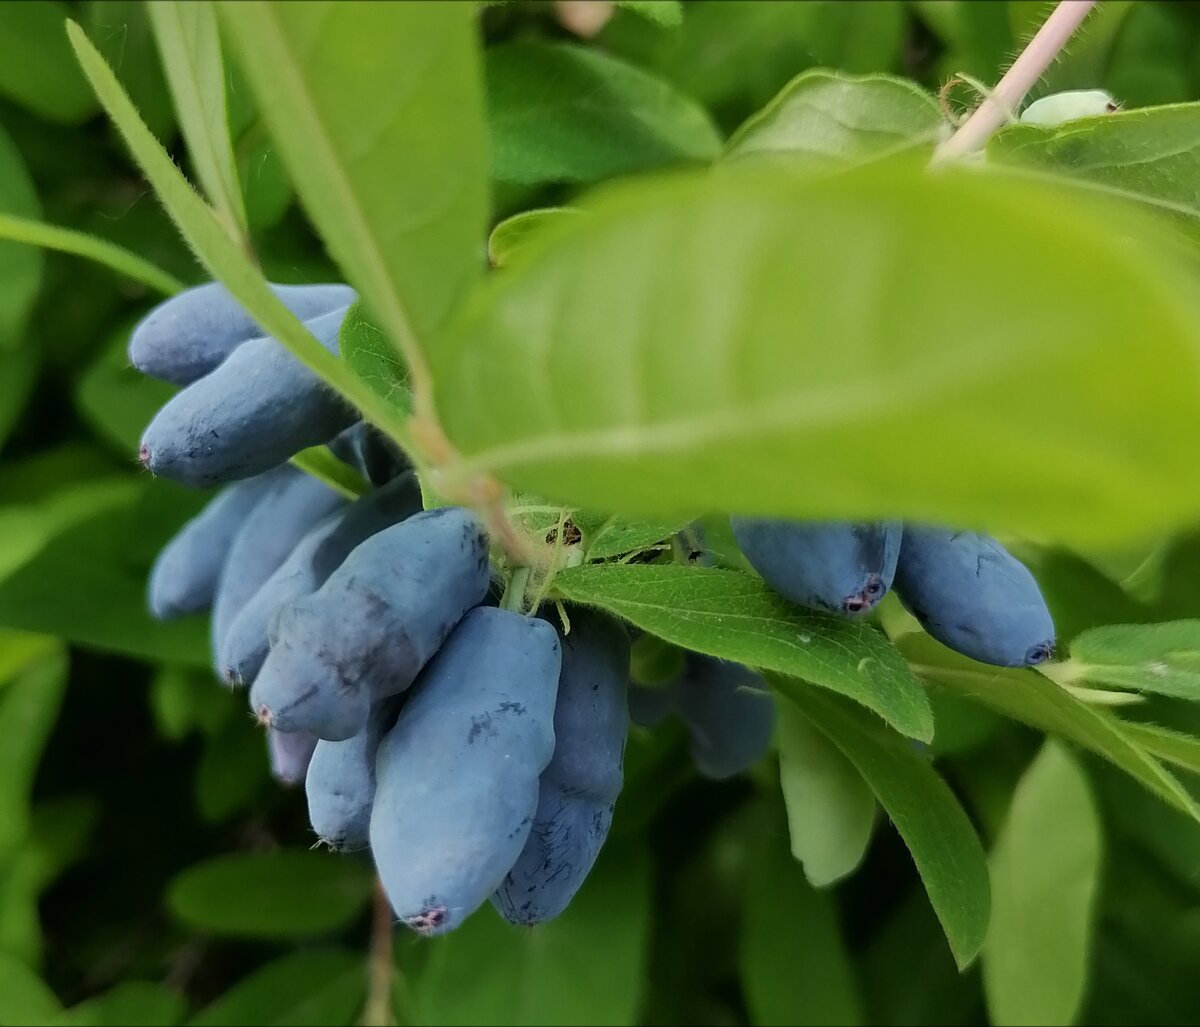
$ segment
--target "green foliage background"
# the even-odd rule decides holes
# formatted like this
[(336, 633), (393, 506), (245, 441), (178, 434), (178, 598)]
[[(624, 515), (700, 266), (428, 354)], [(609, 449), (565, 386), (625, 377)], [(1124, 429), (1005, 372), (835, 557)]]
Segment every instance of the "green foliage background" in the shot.
[[(1167, 227), (1116, 248), (1042, 180), (994, 200), (977, 181), (951, 183), (993, 257), (992, 312), (970, 324), (971, 255), (912, 247), (927, 289), (911, 300), (892, 295), (890, 338), (937, 356), (950, 338), (1006, 355), (999, 418), (1063, 407), (1053, 441), (986, 424), (958, 450), (939, 433), (995, 401), (996, 377), (940, 406), (761, 439), (757, 460), (732, 444), (606, 464), (601, 454), (546, 445), (619, 417), (629, 367), (648, 372), (646, 410), (665, 425), (691, 409), (671, 362), (646, 361), (658, 322), (686, 320), (697, 299), (736, 280), (742, 255), (768, 252), (761, 281), (794, 280), (820, 304), (822, 264), (863, 260), (886, 242), (867, 222), (836, 251), (812, 249), (820, 217), (881, 200), (890, 165), (793, 189), (791, 165), (740, 178), (739, 161), (803, 141), (802, 164), (819, 172), (909, 146), (927, 154), (941, 117), (930, 94), (874, 78), (866, 123), (828, 122), (850, 75), (903, 75), (934, 93), (955, 72), (993, 84), (1049, 6), (998, 2), (624, 3), (595, 39), (581, 45), (542, 3), (481, 4), (482, 67), (447, 33), (391, 128), (457, 125), (481, 87), (486, 95), (492, 206), (488, 227), (528, 209), (571, 205), (593, 184), (721, 158), (728, 177), (616, 188), (579, 219), (508, 222), (491, 240), (491, 261), (513, 267), (449, 330), (453, 275), (429, 289), (429, 252), (460, 253), (456, 236), (417, 226), (411, 249), (377, 273), (409, 298), (415, 337), (447, 336), (431, 361), (450, 432), (466, 454), (519, 486), (601, 506), (620, 493), (635, 511), (669, 517), (743, 493), (765, 509), (816, 514), (992, 511), (1038, 575), (1070, 653), (1053, 682), (1029, 672), (999, 672), (955, 658), (883, 611), (899, 651), (870, 629), (810, 622), (734, 571), (587, 564), (559, 576), (559, 595), (608, 607), (668, 641), (765, 667), (782, 696), (776, 751), (748, 777), (715, 786), (694, 776), (678, 724), (631, 735), (626, 786), (603, 859), (567, 915), (532, 932), (508, 928), (486, 908), (456, 934), (431, 942), (398, 933), (394, 954), (379, 945), (368, 861), (312, 852), (302, 796), (270, 782), (262, 737), (241, 703), (212, 681), (204, 619), (158, 625), (144, 612), (144, 580), (154, 554), (205, 497), (143, 475), (133, 457), (142, 428), (172, 391), (127, 366), (128, 330), (166, 289), (206, 279), (96, 101), (63, 30), (68, 16), (93, 40), (153, 133), (231, 225), (244, 227), (270, 281), (371, 280), (369, 217), (356, 237), (353, 190), (310, 212), (330, 252), (295, 199), (324, 181), (316, 163), (291, 181), (284, 165), (303, 101), (271, 63), (239, 65), (255, 14), (228, 16), (224, 75), (197, 64), (197, 97), (225, 96), (238, 189), (223, 164), (188, 154), (176, 119), (213, 117), (206, 107), (175, 110), (146, 6), (123, 0), (0, 4), (0, 240), (21, 238), (11, 219), (37, 219), (124, 247), (152, 266), (124, 270), (25, 242), (0, 241), (0, 1024), (33, 1023), (436, 1023), (1194, 1023), (1199, 1016), (1200, 884), (1198, 631), (1194, 380), (1177, 373), (1198, 334), (1187, 256), (1162, 252), (1192, 246), (1200, 192), (1200, 5), (1106, 0), (1035, 92), (1105, 87), (1128, 108), (1187, 104), (1119, 122), (1085, 132), (1007, 128), (988, 156), (1033, 174), (1068, 171), (1151, 206)], [(655, 292), (614, 332), (602, 317), (682, 250), (656, 247), (726, 203), (747, 204), (776, 190), (796, 205)], [(1063, 297), (1041, 285), (1057, 244), (1068, 262), (1086, 251), (1094, 277), (1073, 283), (1077, 334), (1097, 343), (1046, 354), (1022, 332), (1055, 316)], [(417, 161), (363, 168), (359, 188), (435, 209), (457, 188)], [(524, 400), (537, 324), (565, 311), (555, 327), (578, 345), (557, 362), (564, 411)], [(377, 43), (367, 25), (324, 52), (296, 28), (321, 103), (356, 102), (337, 57)], [(385, 410), (399, 410), (396, 361), (363, 342), (351, 353), (352, 385)], [(817, 395), (845, 369), (805, 351), (763, 352), (759, 389), (812, 377)], [(896, 180), (914, 238), (951, 238), (963, 228), (902, 173)], [(750, 286), (736, 305), (742, 333), (774, 339), (788, 312), (770, 314)], [(837, 477), (849, 451), (890, 490), (864, 498)], [(638, 529), (597, 530), (591, 558), (618, 555)], [(1133, 689), (1142, 700), (1111, 715), (1088, 686)], [(483, 220), (483, 185), (466, 183), (456, 201)], [(1146, 446), (1110, 465), (1122, 442), (1144, 430)], [(803, 88), (772, 100), (798, 73), (819, 67)], [(377, 303), (373, 313), (394, 338), (403, 324)], [(880, 668), (866, 685), (854, 669), (868, 656)], [(798, 656), (790, 640), (811, 630), (817, 643)], [(730, 610), (756, 622), (749, 632), (724, 623)], [(430, 133), (426, 156), (454, 133)], [(1062, 503), (1071, 485), (1092, 502)]]

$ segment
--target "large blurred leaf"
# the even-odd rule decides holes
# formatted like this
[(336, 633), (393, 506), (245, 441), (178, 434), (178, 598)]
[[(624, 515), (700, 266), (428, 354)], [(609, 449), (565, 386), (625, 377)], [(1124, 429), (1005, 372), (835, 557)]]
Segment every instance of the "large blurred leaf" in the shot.
[(486, 57), (486, 77), (493, 174), (500, 181), (527, 184), (561, 181), (587, 182), (675, 163), (710, 160), (719, 153), (721, 140), (704, 109), (663, 81), (619, 59), (576, 45), (524, 42), (489, 48)]
[(651, 912), (647, 863), (643, 850), (609, 847), (567, 910), (555, 920), (530, 929), (515, 928), (503, 922), (490, 907), (480, 910), (461, 928), (436, 942), (418, 978), (412, 982), (416, 1022), (436, 1027), (455, 1024), (485, 1023), (497, 1025), (635, 1024)]
[(1014, 123), (996, 135), (989, 144), (988, 156), (997, 161), (1064, 174), (1193, 220), (1200, 219), (1200, 102), (1120, 111), (1111, 114), (1075, 120), (1053, 128)]
[(1006, 670), (982, 665), (953, 653), (920, 632), (898, 638), (897, 643), (916, 675), (1004, 715), (1076, 743), (1117, 765), (1164, 801), (1199, 821), (1200, 808), (1180, 782), (1156, 760), (1116, 716), (1078, 699), (1063, 688), (1031, 670)]
[(62, 1010), (54, 993), (38, 976), (33, 970), (14, 957), (0, 953), (0, 1024), (4, 1027), (22, 1027), (29, 1024), (49, 1022)]
[(124, 324), (113, 333), (111, 343), (81, 377), (76, 388), (75, 398), (82, 414), (105, 440), (111, 443), (124, 456), (136, 453), (141, 436), (150, 420), (176, 391), (176, 387), (150, 377), (130, 365), (127, 350), (132, 324)]
[[(1200, 307), (1151, 222), (1072, 191), (973, 171), (928, 175), (904, 164), (880, 162), (838, 176), (804, 178), (781, 167), (726, 167), (720, 176), (682, 176), (610, 190), (581, 217), (560, 220), (532, 242), (529, 256), (489, 281), (462, 322), (454, 344), (435, 354), (441, 412), (451, 438), (468, 458), (460, 476), (489, 470), (516, 487), (574, 504), (651, 515), (703, 509), (815, 518), (907, 517), (1092, 541), (1121, 539), (1196, 516), (1200, 493), (1189, 440), (1200, 430), (1200, 409), (1194, 401)], [(957, 251), (973, 259), (946, 262)]]
[(837, 906), (831, 896), (812, 889), (788, 852), (785, 826), (778, 810), (764, 808), (754, 827), (754, 841), (745, 875), (744, 921), (741, 928), (740, 973), (752, 1019), (755, 1025), (852, 1025), (866, 1022), (852, 967), (839, 926)]
[(1101, 685), (1171, 696), (1200, 702), (1200, 620), (1182, 620), (1155, 624), (1103, 626), (1084, 632), (1072, 641), (1070, 649), (1071, 657), (1062, 670), (1068, 680), (1085, 680)]
[[(14, 348), (20, 340), (22, 327), (39, 289), (43, 265), (41, 253), (34, 248), (0, 240), (0, 352)], [(31, 180), (16, 146), (0, 126), (0, 212), (25, 218), (37, 217), (40, 213), (40, 206)], [(0, 5), (0, 26), (9, 9), (26, 5)], [(4, 46), (0, 42), (0, 52), (4, 52)], [(0, 27), (0, 39), (4, 30)]]
[(983, 952), (983, 978), (993, 1025), (1072, 1024), (1084, 996), (1100, 864), (1102, 829), (1096, 804), (1084, 771), (1064, 747), (1050, 740), (1024, 774), (1012, 798), (1009, 814), (991, 855), (992, 918)]
[(178, 992), (163, 985), (148, 981), (124, 981), (103, 994), (85, 1001), (66, 1010), (49, 1023), (54, 1027), (118, 1027), (169, 1027), (182, 1019), (186, 1008), (186, 1001)]
[(812, 69), (797, 76), (768, 104), (743, 124), (727, 143), (725, 159), (764, 155), (820, 169), (855, 164), (914, 148), (931, 153), (946, 122), (934, 98), (908, 80), (885, 75), (854, 76), (824, 69)]
[(198, 930), (224, 935), (266, 938), (291, 938), (318, 935), (347, 926), (364, 909), (370, 897), (372, 879), (369, 870), (359, 862), (325, 852), (294, 850), (237, 854), (213, 858), (190, 867), (172, 881), (166, 898), (171, 911), (184, 923)]
[(910, 736), (927, 740), (933, 736), (932, 716), (923, 691), (883, 635), (867, 624), (803, 610), (778, 596), (757, 578), (738, 572), (676, 565), (596, 565), (566, 570), (555, 578), (555, 588), (572, 601), (599, 606), (672, 643), (713, 656), (802, 678), (855, 699)]
[(29, 0), (29, 2), (0, 4), (0, 53), (5, 57), (0, 62), (0, 92), (40, 116), (51, 120), (72, 123), (82, 121), (95, 110), (95, 102), (71, 55), (63, 25), (71, 12), (67, 5), (53, 0)]
[(833, 695), (772, 675), (772, 680), (792, 703), (843, 752), (866, 780), (908, 846), (960, 969), (969, 965), (979, 953), (988, 927), (990, 896), (986, 858), (973, 826), (952, 792), (930, 764), (917, 753), (908, 741), (888, 729), (870, 714)]
[(324, 2), (285, 5), (240, 1), (220, 4), (222, 18), (303, 203), (329, 249), (393, 343), (409, 355), (430, 338), (484, 266), (482, 250), (487, 212), (487, 145), (474, 4), (343, 4)]
[(18, 421), (33, 389), (38, 370), (39, 354), (33, 346), (6, 351), (0, 348), (0, 448)]
[(815, 728), (791, 703), (782, 703), (779, 708), (778, 731), (780, 781), (786, 808), (792, 855), (802, 864), (807, 881), (816, 888), (825, 887), (853, 872), (864, 857), (871, 837), (876, 811), (875, 794), (852, 763), (825, 735)]
[(215, 12), (210, 0), (161, 0), (147, 6), (179, 121), (195, 171), (209, 199), (233, 234), (245, 233), (247, 218), (233, 153), (226, 107), (225, 77)]
[[(0, 626), (54, 634), (76, 642), (152, 658), (205, 666), (209, 664), (207, 623), (198, 617), (163, 623), (151, 619), (145, 604), (146, 578), (153, 555), (204, 498), (178, 488), (120, 479), (112, 483), (77, 486), (46, 502), (22, 508), (0, 509), (0, 535), (10, 550), (0, 550)], [(15, 570), (2, 566), (14, 547), (18, 550)]]
[(269, 1027), (303, 1024), (313, 1027), (338, 1027), (352, 1022), (361, 1005), (365, 984), (362, 956), (343, 949), (315, 948), (292, 953), (267, 964), (241, 980), (187, 1022), (193, 1027), (218, 1027), (253, 1024)]

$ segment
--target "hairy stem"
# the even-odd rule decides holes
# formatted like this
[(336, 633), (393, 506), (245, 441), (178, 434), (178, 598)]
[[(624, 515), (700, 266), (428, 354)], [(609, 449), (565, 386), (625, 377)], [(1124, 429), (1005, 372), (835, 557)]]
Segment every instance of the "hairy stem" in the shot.
[(368, 978), (367, 995), (360, 1021), (361, 1027), (394, 1027), (396, 1021), (392, 1004), (392, 986), (395, 973), (393, 935), (394, 926), (392, 909), (380, 882), (376, 877), (374, 897), (372, 926), (367, 974)]
[(1096, 0), (1061, 0), (1033, 38), (1002, 78), (990, 95), (985, 97), (977, 109), (935, 153), (931, 163), (935, 165), (973, 152), (981, 148), (995, 131), (1009, 119), (1028, 92), (1056, 58), (1095, 5)]

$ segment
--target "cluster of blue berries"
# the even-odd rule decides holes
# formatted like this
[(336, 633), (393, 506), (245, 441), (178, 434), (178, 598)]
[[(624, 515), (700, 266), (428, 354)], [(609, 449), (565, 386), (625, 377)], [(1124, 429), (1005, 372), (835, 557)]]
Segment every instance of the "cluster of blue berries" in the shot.
[[(276, 341), (263, 335), (224, 289), (206, 284), (172, 298), (150, 312), (133, 331), (130, 360), (143, 371), (183, 386), (155, 417), (143, 436), (140, 459), (152, 471), (192, 485), (223, 485), (212, 501), (165, 546), (152, 569), (148, 600), (155, 615), (166, 618), (210, 609), (215, 670), (231, 686), (249, 686), (250, 708), (267, 729), (273, 768), (279, 779), (305, 785), (311, 824), (320, 839), (336, 850), (369, 849), (392, 907), (403, 922), (426, 935), (452, 930), (488, 899), (512, 923), (535, 924), (560, 914), (587, 876), (605, 839), (621, 784), (628, 715), (629, 634), (621, 623), (595, 610), (570, 608), (568, 630), (556, 615), (526, 616), (495, 606), (485, 531), (472, 512), (454, 506), (423, 510), (419, 485), (403, 459)], [(339, 327), (355, 294), (345, 286), (275, 287), (276, 293), (326, 346), (336, 353)], [(324, 442), (372, 483), (369, 493), (353, 501), (285, 462), (298, 450)]]
[[(761, 676), (740, 665), (688, 652), (675, 679), (652, 688), (630, 685), (630, 630), (609, 615), (581, 606), (522, 614), (496, 605), (486, 532), (474, 513), (454, 506), (424, 510), (419, 484), (403, 456), (281, 345), (261, 332), (223, 286), (208, 283), (156, 306), (137, 326), (129, 346), (131, 362), (144, 372), (181, 386), (145, 429), (139, 458), (150, 471), (195, 486), (221, 486), (214, 499), (163, 548), (151, 572), (148, 603), (160, 619), (210, 610), (215, 672), (230, 686), (247, 686), (252, 711), (266, 728), (273, 772), (282, 781), (305, 784), (311, 827), (333, 850), (370, 850), (389, 901), (402, 922), (427, 935), (450, 931), (488, 900), (511, 922), (534, 925), (561, 913), (589, 873), (604, 843), (621, 786), (629, 720), (650, 727), (673, 715), (685, 725), (697, 770), (718, 781), (749, 769), (769, 747), (776, 711)], [(971, 657), (1004, 666), (1032, 665), (1052, 656), (1054, 629), (1037, 586), (1026, 568), (986, 536), (893, 524), (824, 524), (734, 518), (734, 534), (750, 562), (779, 593), (803, 606), (850, 616), (867, 612), (893, 587), (931, 635)], [(337, 353), (340, 327), (356, 295), (345, 285), (271, 287), (323, 345)], [(323, 443), (367, 480), (371, 489), (355, 501), (287, 463), (297, 451)]]
[(776, 591), (795, 602), (811, 608), (844, 615), (860, 615), (874, 608), (891, 588), (928, 633), (946, 646), (978, 661), (1004, 667), (1034, 666), (1054, 656), (1056, 630), (1044, 598), (1031, 572), (992, 537), (971, 532), (892, 522), (871, 524), (815, 523), (733, 518), (734, 535), (747, 559)]

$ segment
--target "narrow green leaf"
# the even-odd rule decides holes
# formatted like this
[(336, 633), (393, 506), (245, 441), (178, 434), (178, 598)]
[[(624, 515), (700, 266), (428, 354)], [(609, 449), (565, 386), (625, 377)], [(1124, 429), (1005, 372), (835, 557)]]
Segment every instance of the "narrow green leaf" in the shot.
[(587, 560), (603, 560), (640, 550), (669, 539), (687, 525), (685, 520), (666, 521), (633, 519), (615, 515), (606, 517), (594, 526), (587, 521), (587, 514), (574, 517), (576, 523), (583, 531)]
[(836, 168), (868, 161), (911, 149), (930, 154), (947, 124), (935, 99), (909, 80), (878, 74), (858, 76), (824, 69), (810, 69), (793, 78), (769, 104), (756, 113), (735, 132), (726, 145), (724, 160), (754, 156), (780, 159), (815, 168)]
[(224, 68), (215, 12), (210, 0), (168, 0), (148, 4), (147, 8), (180, 125), (197, 175), (207, 195), (235, 237), (244, 236), (247, 229), (247, 217), (237, 173), (226, 108)]
[(274, 338), (360, 410), (364, 417), (400, 441), (406, 439), (406, 429), (393, 410), (335, 356), (324, 348), (272, 292), (260, 269), (226, 232), (211, 209), (201, 200), (156, 139), (150, 134), (110, 69), (76, 23), (68, 22), (67, 31), (76, 55), (98, 96), (166, 209), (207, 271), (223, 283), (263, 330)]
[(352, 500), (364, 495), (370, 490), (369, 483), (356, 469), (340, 459), (325, 445), (308, 448), (294, 455), (290, 462), (295, 466), (328, 485), (332, 488)]
[(352, 1023), (361, 1005), (366, 983), (362, 956), (343, 949), (316, 948), (293, 952), (267, 964), (239, 981), (189, 1021), (190, 1027), (220, 1027), (253, 1024), (269, 1027), (303, 1024), (313, 1027), (338, 1027)]
[(437, 1027), (460, 1024), (527, 1025), (595, 1024), (636, 1025), (650, 929), (649, 868), (644, 850), (609, 846), (564, 914), (547, 923), (526, 930), (505, 924), (491, 908), (480, 909), (465, 925), (433, 945), (421, 973), (412, 982), (416, 1011), (412, 1022)]
[(854, 1025), (866, 1022), (851, 960), (839, 927), (837, 906), (831, 895), (818, 892), (806, 884), (798, 866), (788, 855), (783, 816), (766, 802), (753, 823), (754, 837), (744, 878), (745, 896), (739, 953), (740, 975), (753, 1025)]
[(0, 239), (76, 255), (105, 266), (164, 295), (171, 295), (183, 289), (184, 285), (164, 270), (122, 247), (83, 232), (51, 225), (31, 219), (0, 213)]
[(1086, 774), (1066, 748), (1049, 740), (1020, 780), (1009, 813), (991, 854), (992, 918), (983, 952), (983, 976), (991, 1023), (1001, 1027), (1026, 1024), (1067, 1025), (1074, 1023), (1084, 995), (1092, 940), (1094, 906), (1098, 888), (1103, 826)]
[(61, 1007), (53, 992), (34, 971), (14, 956), (0, 952), (0, 1024), (4, 1027), (17, 1027), (48, 1022), (61, 1012)]
[(507, 266), (526, 246), (531, 238), (535, 236), (545, 227), (577, 211), (568, 207), (549, 207), (525, 211), (508, 217), (495, 226), (488, 239), (488, 256), (490, 265), (496, 270)]
[(420, 347), (431, 343), (440, 325), (482, 271), (487, 211), (487, 144), (474, 5), (435, 3), (371, 4), (310, 3), (282, 4), (238, 1), (219, 4), (220, 13), (303, 204), (335, 259), (414, 372), (423, 366)]
[(0, 629), (0, 685), (6, 684), (33, 663), (57, 650), (60, 643), (53, 636), (7, 629)]
[(792, 680), (772, 675), (771, 679), (789, 700), (844, 753), (871, 787), (908, 847), (961, 970), (970, 964), (979, 953), (987, 930), (990, 898), (986, 857), (971, 822), (942, 778), (906, 741), (864, 712), (845, 701)]
[(0, 126), (0, 351), (14, 349), (21, 340), (22, 330), (41, 283), (43, 262), (41, 254), (24, 246), (15, 245), (5, 227), (12, 220), (22, 223), (24, 219), (37, 217), (40, 213), (40, 205), (32, 182), (21, 155), (7, 133)]
[(1121, 721), (1121, 728), (1124, 734), (1147, 751), (1184, 769), (1200, 774), (1200, 738), (1157, 725), (1131, 721)]
[(291, 938), (318, 935), (344, 927), (358, 916), (369, 900), (372, 876), (364, 865), (329, 853), (306, 851), (277, 851), (216, 857), (190, 867), (171, 881), (166, 899), (173, 914), (192, 928), (223, 935), (266, 938)]
[(1100, 685), (1165, 695), (1200, 702), (1200, 620), (1182, 620), (1155, 624), (1120, 624), (1094, 628), (1084, 632), (1071, 641), (1070, 659), (1062, 669), (1063, 678), (1072, 682), (1084, 680)]
[(1100, 116), (1079, 119), (1054, 127), (1014, 124), (995, 135), (988, 146), (989, 159), (1026, 168), (1055, 172), (1106, 188), (1130, 198), (1197, 220), (1200, 216), (1200, 102), (1119, 111)]
[(95, 104), (84, 80), (71, 60), (63, 30), (64, 23), (72, 11), (67, 4), (51, 0), (32, 0), (28, 2), (0, 5), (0, 53), (5, 55), (0, 64), (0, 92), (37, 115), (52, 121), (77, 124), (95, 111)]
[[(932, 176), (906, 163), (882, 162), (817, 179), (745, 162), (718, 175), (686, 176), (609, 188), (578, 218), (564, 219), (531, 244), (531, 255), (484, 285), (451, 345), (437, 355), (440, 407), (449, 435), (467, 458), (460, 475), (489, 470), (519, 489), (582, 506), (664, 516), (701, 508), (773, 516), (862, 519), (885, 517), (985, 526), (1078, 542), (1112, 542), (1196, 517), (1200, 488), (1187, 440), (1200, 432), (1200, 408), (1193, 402), (1200, 310), (1155, 223), (1075, 191), (959, 169)], [(946, 253), (969, 253), (972, 259), (946, 262)]]
[(801, 678), (847, 696), (873, 710), (904, 734), (928, 741), (933, 736), (933, 720), (924, 692), (885, 637), (867, 624), (806, 611), (782, 599), (757, 578), (734, 571), (672, 565), (594, 565), (565, 570), (555, 578), (555, 588), (569, 600), (602, 607), (667, 641), (702, 653)]
[(898, 638), (896, 644), (918, 676), (1013, 719), (1074, 742), (1118, 766), (1167, 803), (1200, 821), (1200, 807), (1180, 782), (1155, 759), (1116, 716), (1081, 701), (1050, 680), (1031, 670), (1010, 670), (988, 667), (951, 652), (920, 632)]
[(82, 23), (106, 59), (115, 69), (118, 77), (152, 132), (161, 139), (170, 140), (176, 133), (176, 120), (170, 92), (154, 39), (148, 10), (152, 5), (140, 0), (92, 0), (84, 6)]
[(411, 399), (406, 368), (384, 333), (371, 318), (362, 302), (355, 302), (348, 311), (339, 330), (339, 350), (346, 363), (362, 381), (388, 404), (401, 413), (407, 413), (411, 407)]
[(856, 768), (827, 737), (815, 728), (790, 702), (779, 704), (778, 739), (781, 787), (786, 806), (792, 856), (803, 865), (804, 875), (812, 886), (821, 889), (852, 873), (862, 861), (870, 841), (876, 814), (875, 794)]
[(497, 181), (529, 185), (551, 182), (590, 182), (678, 163), (711, 160), (720, 152), (721, 139), (704, 109), (665, 81), (618, 58), (579, 45), (519, 41), (491, 48), (486, 53), (488, 120), (492, 141), (492, 172)]
[(0, 857), (7, 856), (25, 840), (30, 826), (30, 795), (44, 745), (56, 721), (67, 680), (68, 663), (65, 650), (51, 654), (29, 667), (0, 692), (0, 736), (6, 740), (0, 751)]

